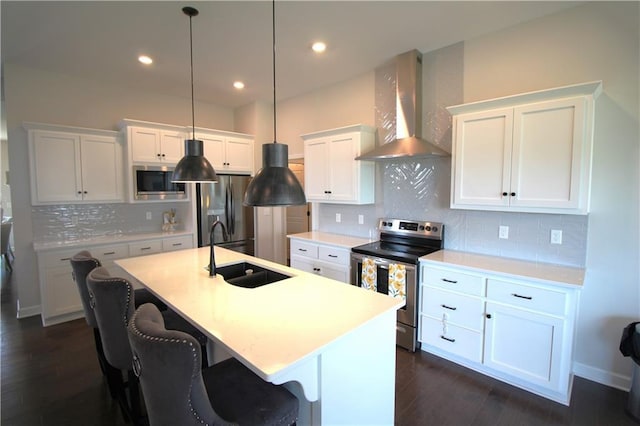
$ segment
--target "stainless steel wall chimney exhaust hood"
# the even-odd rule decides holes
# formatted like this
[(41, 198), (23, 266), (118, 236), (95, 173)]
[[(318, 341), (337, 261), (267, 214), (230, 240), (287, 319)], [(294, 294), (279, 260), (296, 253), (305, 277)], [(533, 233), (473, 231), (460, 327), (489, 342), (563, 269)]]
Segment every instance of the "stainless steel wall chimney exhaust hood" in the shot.
[(396, 56), (396, 140), (380, 145), (371, 151), (354, 158), (358, 160), (388, 160), (404, 158), (411, 159), (439, 157), (450, 156), (450, 154), (437, 146), (421, 138), (422, 108), (422, 55), (416, 49)]

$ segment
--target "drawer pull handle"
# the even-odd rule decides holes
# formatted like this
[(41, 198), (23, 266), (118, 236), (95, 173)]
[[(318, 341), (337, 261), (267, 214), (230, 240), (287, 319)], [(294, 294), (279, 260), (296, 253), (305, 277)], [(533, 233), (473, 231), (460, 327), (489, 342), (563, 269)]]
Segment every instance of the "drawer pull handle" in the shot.
[(511, 295), (518, 298), (529, 300), (532, 300), (532, 297), (530, 296), (525, 296), (514, 293)]
[(457, 307), (451, 307), (444, 304), (441, 304), (441, 308), (442, 307), (446, 309), (453, 310), (453, 311), (457, 310)]
[(440, 338), (447, 341), (454, 343), (455, 341), (455, 339), (450, 338), (446, 337), (443, 335), (441, 335)]
[(334, 258), (338, 258), (338, 256), (336, 255), (329, 254), (328, 257)]
[(303, 252), (307, 252), (307, 249), (298, 248), (299, 251)]
[(116, 253), (113, 251), (109, 252), (106, 252), (102, 254), (104, 255), (112, 255)]
[(143, 247), (139, 249), (142, 251), (145, 250), (149, 250), (152, 248), (150, 247)]
[(457, 280), (451, 280), (444, 278), (441, 279), (441, 280), (448, 283), (456, 284), (457, 282)]
[(181, 243), (173, 243), (172, 246), (177, 247), (177, 246), (181, 246), (183, 244)]
[(69, 257), (65, 257), (67, 258), (61, 258), (60, 261), (69, 261), (72, 259)]

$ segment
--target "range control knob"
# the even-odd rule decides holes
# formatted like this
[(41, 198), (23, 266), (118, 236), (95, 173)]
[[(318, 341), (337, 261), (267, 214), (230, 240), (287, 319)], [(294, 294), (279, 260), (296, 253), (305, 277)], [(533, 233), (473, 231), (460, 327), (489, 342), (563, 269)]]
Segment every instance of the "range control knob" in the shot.
[(432, 226), (426, 226), (425, 229), (426, 231), (430, 232), (432, 228), (430, 227)]
[(419, 228), (419, 230), (423, 231), (425, 228), (423, 225), (420, 225)]
[(438, 231), (438, 227), (437, 226), (433, 226), (432, 229), (433, 232), (437, 232)]
[(382, 221), (382, 226), (384, 226), (382, 227), (387, 226), (387, 222), (386, 221)]

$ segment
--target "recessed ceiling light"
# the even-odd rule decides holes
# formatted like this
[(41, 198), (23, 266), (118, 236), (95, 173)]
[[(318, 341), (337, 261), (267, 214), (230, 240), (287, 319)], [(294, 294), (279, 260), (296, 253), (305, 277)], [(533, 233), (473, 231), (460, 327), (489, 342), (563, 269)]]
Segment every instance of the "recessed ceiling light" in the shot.
[(237, 81), (233, 83), (233, 86), (237, 89), (243, 89), (245, 87), (244, 83), (240, 81)]
[(142, 55), (138, 57), (138, 61), (142, 63), (143, 64), (148, 65), (152, 64), (153, 60), (150, 57), (145, 55)]
[(326, 44), (323, 42), (314, 42), (312, 46), (312, 50), (317, 53), (321, 53), (325, 51), (326, 49)]

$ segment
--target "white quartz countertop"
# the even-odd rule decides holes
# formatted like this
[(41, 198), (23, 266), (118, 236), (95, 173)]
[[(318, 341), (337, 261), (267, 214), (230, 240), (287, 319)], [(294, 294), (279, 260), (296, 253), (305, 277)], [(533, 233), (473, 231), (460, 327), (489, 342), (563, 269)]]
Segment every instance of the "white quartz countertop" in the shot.
[(289, 238), (294, 239), (303, 240), (332, 245), (350, 249), (350, 248), (369, 243), (371, 240), (364, 238), (316, 231), (307, 232), (287, 235)]
[(524, 278), (557, 285), (582, 286), (584, 281), (585, 269), (545, 263), (526, 261), (486, 255), (450, 250), (441, 250), (419, 258), (421, 262), (442, 266), (447, 264), (477, 272), (493, 272), (517, 278)]
[(214, 342), (223, 344), (232, 355), (241, 360), (265, 380), (275, 382), (281, 376), (310, 358), (322, 353), (324, 348), (335, 343), (358, 327), (391, 310), (397, 310), (403, 303), (391, 297), (309, 273), (301, 271), (219, 247), (214, 248), (217, 267), (246, 260), (293, 277), (253, 289), (237, 287), (225, 282), (221, 274), (211, 279), (205, 267), (209, 262), (209, 247), (198, 248), (118, 260), (115, 262), (201, 330)]
[(127, 243), (131, 242), (162, 238), (181, 237), (179, 236), (193, 235), (192, 231), (175, 231), (172, 232), (138, 233), (110, 235), (72, 240), (50, 241), (34, 241), (33, 245), (35, 252), (57, 249), (83, 247), (88, 247), (107, 244)]

